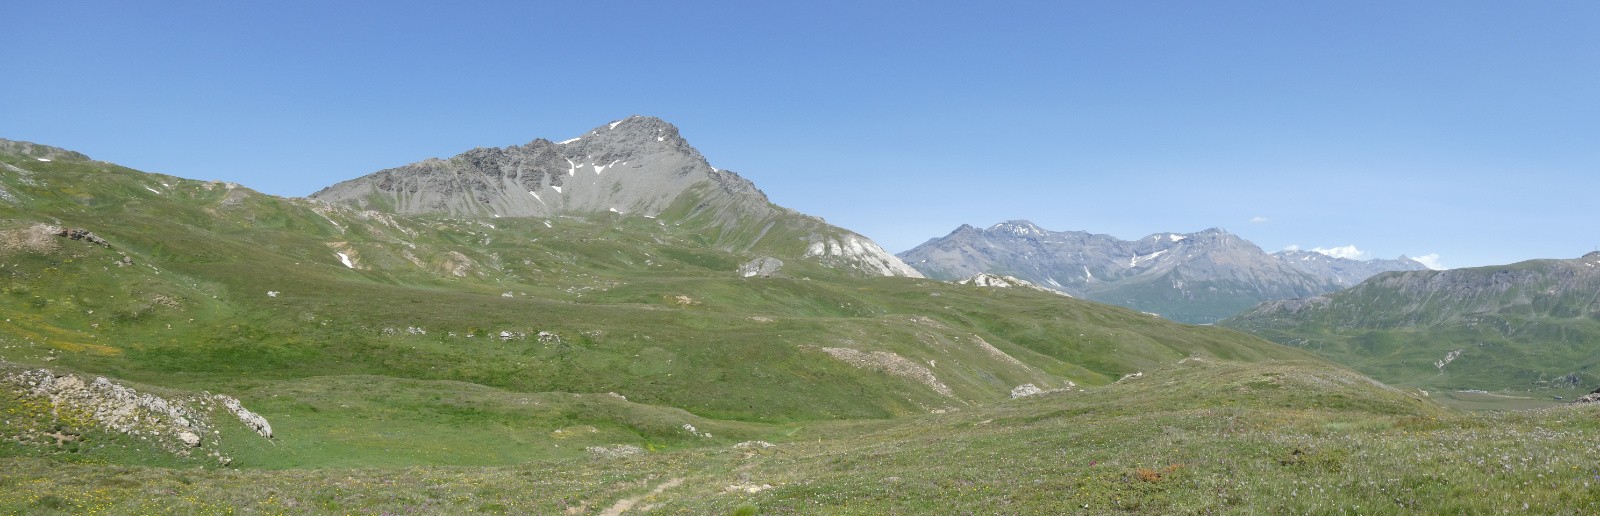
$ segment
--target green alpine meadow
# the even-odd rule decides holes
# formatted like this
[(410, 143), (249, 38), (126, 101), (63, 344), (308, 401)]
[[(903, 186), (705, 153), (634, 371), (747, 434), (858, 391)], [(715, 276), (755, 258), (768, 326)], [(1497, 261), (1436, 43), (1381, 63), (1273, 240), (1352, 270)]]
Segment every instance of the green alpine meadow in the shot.
[(347, 180), (306, 198), (279, 198), (236, 184), (147, 173), (44, 144), (0, 141), (0, 513), (262, 513), (751, 514), (776, 513), (1383, 513), (1596, 512), (1600, 504), (1600, 407), (1553, 400), (1581, 395), (1594, 381), (1594, 260), (1530, 262), (1500, 269), (1388, 272), (1323, 298), (1269, 302), (1215, 326), (1184, 325), (1150, 313), (1087, 301), (1024, 281), (933, 281), (861, 235), (771, 203), (750, 181), (709, 164), (663, 120), (635, 116), (598, 127), (574, 140), (475, 150)]

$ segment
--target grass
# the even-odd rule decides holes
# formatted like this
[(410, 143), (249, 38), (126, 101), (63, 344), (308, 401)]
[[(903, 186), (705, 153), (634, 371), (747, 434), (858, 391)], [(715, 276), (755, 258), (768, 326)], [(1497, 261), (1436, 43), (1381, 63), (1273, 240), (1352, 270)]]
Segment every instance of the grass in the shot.
[(419, 466), (293, 469), (184, 469), (66, 464), (38, 458), (5, 458), (0, 510), (28, 512), (50, 509), (138, 512), (154, 511), (473, 512), (550, 513), (579, 508), (591, 513), (632, 498), (640, 509), (717, 514), (736, 511), (861, 513), (910, 512), (1322, 512), (1338, 508), (1362, 512), (1592, 512), (1600, 502), (1592, 487), (1600, 474), (1600, 419), (1595, 408), (1569, 407), (1517, 413), (1460, 413), (1313, 363), (1279, 362), (1256, 364), (1192, 361), (1111, 386), (1039, 396), (944, 414), (865, 422), (826, 422), (768, 435), (776, 448), (735, 448), (727, 443), (672, 449), (615, 460), (588, 456), (551, 457), (507, 465), (476, 467)]
[(1512, 396), (1543, 398), (1579, 396), (1600, 384), (1595, 368), (1600, 361), (1593, 344), (1600, 340), (1600, 320), (1595, 317), (1600, 279), (1587, 264), (1558, 260), (1536, 260), (1505, 266), (1437, 271), (1417, 271), (1385, 276), (1328, 296), (1328, 303), (1295, 313), (1248, 312), (1219, 324), (1253, 333), (1273, 341), (1311, 351), (1389, 383), (1438, 391), (1484, 390)]
[[(103, 163), (66, 159), (48, 162), (0, 152), (0, 184), (19, 201), (0, 203), (0, 361), (89, 378), (100, 376), (177, 399), (210, 391), (235, 396), (273, 423), (275, 439), (262, 439), (237, 422), (217, 420), (230, 467), (180, 459), (136, 437), (99, 428), (20, 388), (4, 391), (5, 435), (59, 433), (74, 440), (0, 443), (0, 512), (491, 512), (518, 513), (596, 512), (613, 507), (696, 513), (827, 512), (1322, 512), (1338, 506), (1357, 512), (1484, 512), (1528, 509), (1594, 511), (1596, 410), (1566, 407), (1523, 413), (1466, 413), (1443, 406), (1497, 407), (1534, 402), (1392, 389), (1305, 352), (1223, 328), (1181, 325), (1134, 311), (1036, 292), (891, 278), (863, 279), (817, 263), (790, 259), (775, 278), (736, 278), (732, 268), (758, 255), (802, 248), (805, 226), (784, 226), (782, 210), (746, 227), (689, 203), (657, 220), (625, 217), (473, 220), (394, 217), (260, 195), (239, 187), (147, 174)], [(948, 396), (884, 364), (851, 365), (820, 350), (825, 347), (894, 354), (949, 386)], [(40, 222), (89, 229), (111, 241), (110, 248), (54, 238), (18, 246)], [(1010, 389), (1024, 383), (1063, 391), (1011, 401)], [(1374, 350), (1404, 348), (1377, 337), (1362, 345)]]

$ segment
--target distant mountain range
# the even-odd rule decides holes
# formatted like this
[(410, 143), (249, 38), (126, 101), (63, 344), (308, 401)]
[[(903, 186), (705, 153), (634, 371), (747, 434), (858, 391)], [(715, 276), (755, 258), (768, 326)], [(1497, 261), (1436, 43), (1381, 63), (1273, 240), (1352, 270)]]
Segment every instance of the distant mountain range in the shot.
[(1403, 256), (1393, 260), (1351, 260), (1309, 251), (1266, 252), (1254, 244), (1216, 227), (1195, 233), (1158, 233), (1131, 242), (1098, 233), (1048, 231), (1024, 220), (1013, 220), (981, 229), (965, 224), (944, 237), (933, 239), (897, 256), (930, 278), (953, 280), (988, 273), (1013, 276), (1078, 297), (1154, 313), (1180, 322), (1211, 323), (1268, 300), (1308, 297), (1347, 288), (1375, 274), (1388, 271), (1427, 269), (1423, 264)]
[(1600, 251), (1577, 259), (1533, 260), (1509, 265), (1435, 271), (1411, 271), (1378, 275), (1350, 289), (1308, 299), (1281, 300), (1266, 303), (1219, 324), (1252, 332), (1278, 342), (1305, 348), (1350, 365), (1384, 382), (1447, 389), (1573, 389), (1600, 381), (1595, 368), (1600, 362)]
[(309, 196), (313, 199), (402, 215), (440, 215), (469, 218), (631, 215), (702, 231), (710, 245), (728, 251), (765, 254), (784, 259), (808, 259), (869, 275), (921, 277), (916, 271), (866, 237), (771, 203), (754, 184), (732, 172), (715, 168), (668, 123), (653, 117), (634, 116), (599, 126), (578, 137), (556, 142), (541, 138), (521, 146), (473, 149), (448, 159), (433, 159), (377, 172), (327, 187)]

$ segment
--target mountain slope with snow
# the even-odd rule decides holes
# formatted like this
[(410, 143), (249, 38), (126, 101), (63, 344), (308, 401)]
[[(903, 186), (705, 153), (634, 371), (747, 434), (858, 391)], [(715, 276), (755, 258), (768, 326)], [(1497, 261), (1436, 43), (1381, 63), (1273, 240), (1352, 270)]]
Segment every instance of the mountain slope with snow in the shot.
[(934, 239), (898, 255), (913, 267), (936, 279), (959, 279), (985, 272), (1014, 276), (1079, 297), (1124, 306), (1191, 323), (1211, 323), (1267, 300), (1313, 296), (1349, 286), (1379, 271), (1423, 269), (1423, 265), (1409, 259), (1360, 261), (1317, 254), (1315, 258), (1296, 253), (1267, 253), (1252, 243), (1216, 227), (1195, 233), (1156, 233), (1132, 242), (1101, 234), (1050, 231), (1018, 219), (979, 229), (965, 224), (945, 237)]

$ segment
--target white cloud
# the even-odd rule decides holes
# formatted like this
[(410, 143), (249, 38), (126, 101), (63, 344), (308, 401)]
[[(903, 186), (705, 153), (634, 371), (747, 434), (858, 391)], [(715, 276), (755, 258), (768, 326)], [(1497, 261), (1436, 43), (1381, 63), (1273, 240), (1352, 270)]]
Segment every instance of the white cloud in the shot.
[(1331, 257), (1358, 260), (1366, 259), (1368, 253), (1360, 250), (1353, 245), (1328, 248), (1316, 247), (1311, 250)]
[(1431, 253), (1429, 254), (1411, 258), (1414, 260), (1421, 263), (1428, 268), (1434, 270), (1445, 270), (1446, 268), (1439, 261), (1439, 255), (1436, 253)]
[(1255, 224), (1259, 224), (1263, 223), (1268, 222), (1268, 218), (1261, 216), (1255, 216), (1249, 219), (1249, 223)]
[(1283, 249), (1289, 251), (1298, 251), (1302, 248), (1297, 244), (1292, 244)]

